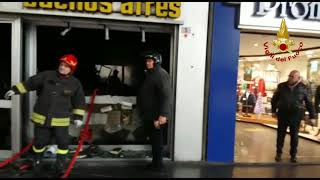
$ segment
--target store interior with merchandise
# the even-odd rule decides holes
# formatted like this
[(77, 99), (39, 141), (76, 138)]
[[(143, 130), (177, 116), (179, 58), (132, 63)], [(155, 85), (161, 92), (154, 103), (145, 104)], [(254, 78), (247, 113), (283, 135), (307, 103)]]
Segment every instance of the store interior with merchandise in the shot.
[[(275, 48), (272, 42), (278, 38), (276, 34), (265, 34), (242, 32), (240, 35), (240, 47), (238, 68), (237, 91), (237, 107), (236, 118), (237, 122), (244, 122), (262, 125), (276, 129), (277, 127), (277, 119), (272, 117), (271, 106), (271, 99), (279, 83), (286, 81), (291, 70), (299, 70), (302, 78), (302, 82), (307, 86), (311, 97), (314, 108), (315, 108), (315, 97), (317, 87), (320, 87), (320, 44), (317, 37), (306, 37), (290, 35), (290, 39), (296, 43), (291, 47), (292, 51), (291, 55), (296, 57), (282, 62), (276, 60), (276, 56), (287, 57), (291, 54), (289, 53), (285, 53), (277, 54), (273, 57), (265, 55), (266, 49), (270, 52), (277, 52), (276, 46)], [(320, 124), (319, 119), (316, 119), (315, 125), (311, 127), (307, 110), (305, 116), (300, 125), (299, 136), (317, 143), (320, 142)], [(299, 49), (299, 45), (303, 45), (302, 48)]]

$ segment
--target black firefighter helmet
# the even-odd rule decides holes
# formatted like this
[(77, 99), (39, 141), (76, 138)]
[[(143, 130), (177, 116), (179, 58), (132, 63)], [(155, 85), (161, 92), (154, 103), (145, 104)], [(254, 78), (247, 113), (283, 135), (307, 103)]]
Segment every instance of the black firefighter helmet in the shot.
[(149, 58), (154, 59), (156, 65), (161, 65), (162, 61), (162, 57), (161, 54), (155, 51), (147, 51), (143, 53), (143, 58), (144, 60), (149, 59)]

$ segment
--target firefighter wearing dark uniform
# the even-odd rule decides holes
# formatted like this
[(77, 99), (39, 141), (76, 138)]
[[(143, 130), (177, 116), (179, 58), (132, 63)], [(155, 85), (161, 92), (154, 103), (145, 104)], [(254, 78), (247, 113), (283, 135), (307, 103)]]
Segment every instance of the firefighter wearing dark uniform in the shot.
[(163, 167), (162, 161), (163, 153), (163, 148), (164, 128), (166, 124), (168, 119), (170, 119), (171, 93), (170, 79), (169, 75), (161, 66), (162, 58), (160, 54), (156, 52), (150, 52), (146, 53), (144, 57), (146, 68), (146, 76), (144, 81), (141, 87), (137, 100), (137, 105), (141, 116), (144, 120), (146, 127), (147, 133), (150, 137), (152, 148), (152, 163), (146, 167), (156, 170), (161, 170)]
[(271, 101), (273, 117), (277, 117), (278, 121), (277, 136), (276, 148), (277, 147), (275, 161), (281, 161), (282, 150), (284, 143), (285, 136), (287, 131), (288, 125), (290, 129), (290, 156), (291, 154), (290, 162), (297, 162), (296, 156), (297, 152), (298, 140), (298, 134), (301, 120), (303, 119), (304, 113), (304, 103), (309, 113), (310, 122), (314, 122), (315, 116), (311, 98), (306, 86), (301, 82), (300, 73), (296, 70), (292, 70), (289, 75), (288, 81), (279, 84), (273, 96)]
[(52, 135), (54, 135), (58, 148), (57, 152), (56, 171), (58, 174), (62, 174), (66, 167), (66, 156), (68, 152), (69, 138), (68, 127), (72, 121), (79, 128), (82, 124), (82, 120), (85, 113), (85, 98), (82, 86), (79, 80), (75, 78), (72, 74), (75, 70), (78, 62), (76, 57), (71, 54), (61, 57), (59, 67), (57, 71), (45, 71), (31, 77), (27, 81), (19, 83), (12, 87), (11, 90), (6, 93), (6, 99), (15, 94), (24, 94), (30, 91), (36, 90), (38, 96), (31, 118), (35, 126), (34, 130), (35, 142), (32, 148), (35, 154), (33, 166), (35, 174), (39, 174), (41, 168), (40, 164), (46, 145), (50, 144)]

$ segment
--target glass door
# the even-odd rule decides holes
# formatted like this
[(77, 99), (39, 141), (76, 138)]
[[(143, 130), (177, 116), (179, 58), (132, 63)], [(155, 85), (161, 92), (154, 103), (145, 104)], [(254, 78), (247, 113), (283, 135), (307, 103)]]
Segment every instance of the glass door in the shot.
[(12, 23), (0, 23), (0, 34), (2, 41), (0, 44), (1, 54), (0, 78), (0, 118), (1, 116), (0, 125), (0, 151), (1, 149), (0, 155), (1, 157), (6, 156), (9, 154), (12, 148), (11, 125), (11, 100), (4, 100), (4, 96), (7, 90), (10, 89), (11, 83), (11, 53), (12, 47), (11, 49)]
[(1, 41), (0, 46), (1, 51), (0, 72), (0, 158), (5, 158), (19, 151), (21, 147), (21, 134), (20, 123), (21, 119), (20, 104), (20, 96), (15, 96), (8, 100), (4, 99), (4, 95), (10, 88), (14, 84), (21, 81), (21, 53), (21, 42), (20, 44), (21, 36), (21, 20), (16, 18), (4, 18), (0, 17), (0, 37)]

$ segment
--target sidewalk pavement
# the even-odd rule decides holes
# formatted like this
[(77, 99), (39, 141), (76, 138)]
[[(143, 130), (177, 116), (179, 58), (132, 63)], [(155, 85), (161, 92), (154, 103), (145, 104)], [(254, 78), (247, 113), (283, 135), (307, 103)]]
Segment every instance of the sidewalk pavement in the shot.
[[(317, 170), (320, 168), (320, 163), (289, 163), (285, 162), (281, 163), (274, 163), (262, 164), (254, 163), (250, 164), (246, 163), (237, 163), (223, 164), (203, 162), (181, 162), (165, 161), (165, 170), (161, 172), (152, 171), (145, 168), (145, 165), (151, 161), (131, 160), (115, 160), (107, 161), (85, 160), (78, 161), (70, 174), (69, 178), (128, 178), (208, 178), (320, 178), (320, 171)], [(28, 178), (32, 177), (31, 171), (27, 171), (19, 174), (10, 167), (4, 169), (0, 169), (0, 178), (8, 177), (19, 178)], [(46, 161), (44, 167), (43, 173), (48, 177), (52, 177), (53, 165), (53, 161)]]

